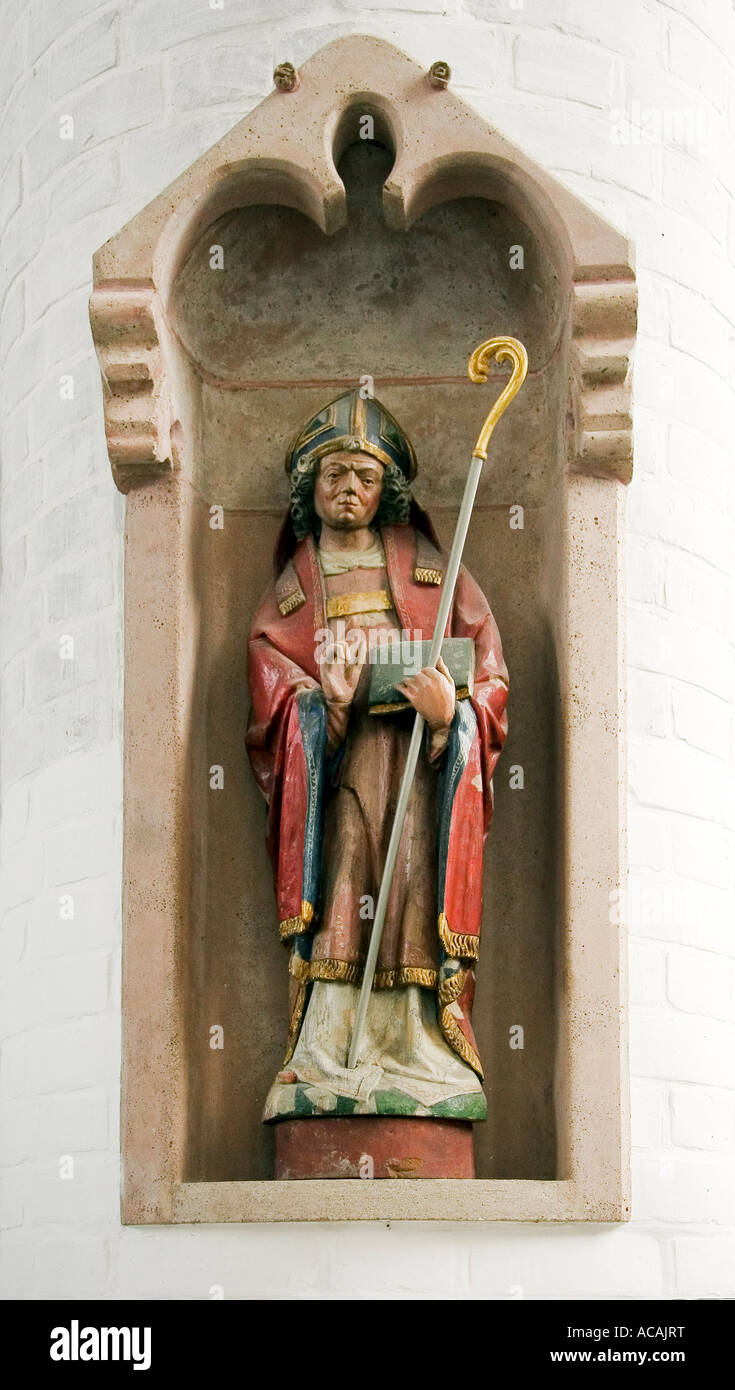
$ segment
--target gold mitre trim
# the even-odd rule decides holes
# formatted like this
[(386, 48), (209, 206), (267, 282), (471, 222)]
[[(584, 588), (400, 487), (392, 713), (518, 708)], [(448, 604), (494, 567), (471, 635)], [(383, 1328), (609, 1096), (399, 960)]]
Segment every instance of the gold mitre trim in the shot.
[[(301, 459), (301, 469), (309, 467), (324, 455), (342, 450), (367, 452), (385, 466), (395, 461), (390, 454), (366, 436), (366, 419), (367, 411), (366, 398), (355, 392), (350, 415), (351, 432), (318, 445)], [(404, 444), (408, 455), (408, 482), (414, 481), (417, 471), (417, 459), (413, 444), (391, 412), (382, 402), (372, 398), (386, 420), (391, 422)], [(287, 450), (284, 464), (286, 473), (290, 475), (292, 468), (292, 456), (297, 447), (303, 447), (310, 439), (329, 427), (330, 420), (328, 419), (309, 435), (302, 436), (302, 426), (293, 437)], [(334, 408), (347, 392), (342, 392), (323, 407), (317, 414), (331, 415), (331, 422), (335, 417)]]
[(388, 465), (394, 462), (390, 455), (369, 439), (355, 435), (344, 435), (316, 446), (303, 458), (296, 468), (305, 470), (321, 458), (329, 454), (343, 451), (353, 453), (363, 452), (370, 455), (384, 466)]

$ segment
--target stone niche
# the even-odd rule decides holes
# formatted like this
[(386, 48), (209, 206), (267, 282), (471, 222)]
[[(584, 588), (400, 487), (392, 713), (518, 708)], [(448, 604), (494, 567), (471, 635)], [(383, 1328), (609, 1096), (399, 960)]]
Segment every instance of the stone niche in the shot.
[[(108, 447), (115, 480), (127, 496), (125, 633), (123, 1219), (126, 1223), (327, 1219), (625, 1220), (629, 1212), (625, 944), (611, 904), (624, 881), (624, 729), (620, 602), (623, 488), (631, 473), (629, 361), (635, 333), (636, 295), (630, 248), (623, 238), (391, 44), (354, 36), (328, 45), (304, 66), (294, 91), (277, 90), (96, 253), (90, 318), (102, 372)], [(472, 348), (498, 333), (519, 337), (529, 351), (529, 377), (492, 439), (465, 555), (498, 619), (511, 678), (510, 736), (496, 776), (496, 817), (486, 857), (486, 917), (474, 1015), (485, 1070), (490, 1120), (475, 1127), (476, 1181), (272, 1182), (272, 1131), (259, 1122), (263, 1097), (283, 1055), (286, 1028), (286, 968), (264, 842), (264, 809), (246, 761), (246, 639), (254, 608), (271, 575), (273, 544), (287, 501), (285, 445), (316, 405), (365, 377), (409, 432), (420, 460), (415, 492), (449, 546), (472, 446), (504, 376), (472, 386), (465, 371)], [(209, 1047), (212, 1026), (224, 1029), (224, 1048)], [(224, 787), (210, 789), (211, 767), (223, 768)], [(523, 1027), (523, 1049), (508, 1046), (515, 1025)], [(510, 789), (511, 768), (522, 768), (523, 788)]]

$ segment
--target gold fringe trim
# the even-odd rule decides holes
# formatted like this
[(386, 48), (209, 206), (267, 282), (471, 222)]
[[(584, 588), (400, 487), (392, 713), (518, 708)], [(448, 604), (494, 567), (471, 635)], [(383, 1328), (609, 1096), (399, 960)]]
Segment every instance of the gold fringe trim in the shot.
[[(292, 955), (289, 962), (289, 974), (302, 981), (312, 981), (317, 980), (346, 982), (357, 985), (361, 982), (363, 974), (363, 964), (358, 962), (348, 962), (333, 958), (308, 962), (297, 956)], [(386, 989), (415, 984), (428, 988), (436, 988), (437, 974), (433, 969), (406, 966), (393, 969), (380, 970), (376, 972), (373, 989)]]
[(449, 1046), (483, 1079), (483, 1069), (478, 1055), (468, 1042), (449, 1007), (462, 993), (468, 974), (468, 969), (462, 969), (438, 984), (437, 994), (439, 1023), (442, 1033)]
[(449, 977), (439, 983), (437, 991), (438, 1004), (442, 1010), (456, 1000), (462, 992), (467, 975), (467, 970), (459, 970)]
[(287, 1046), (282, 1065), (286, 1065), (291, 1060), (298, 1038), (304, 1013), (307, 990), (307, 983), (302, 983), (299, 989), (290, 1022)]
[(309, 979), (314, 980), (347, 982), (354, 984), (358, 984), (362, 976), (362, 967), (355, 963), (343, 961), (336, 959), (326, 959), (309, 962)]
[(308, 931), (308, 924), (306, 924), (301, 916), (296, 916), (282, 920), (279, 925), (279, 931), (281, 939), (285, 939), (295, 934), (301, 934)]
[(326, 604), (326, 614), (328, 619), (373, 612), (390, 610), (393, 606), (393, 600), (386, 590), (351, 593), (328, 598)]
[(411, 984), (416, 984), (428, 988), (436, 988), (437, 972), (432, 969), (413, 967), (401, 967), (376, 972), (374, 988), (378, 989), (402, 987)]
[(445, 913), (441, 912), (438, 918), (438, 930), (440, 939), (446, 953), (453, 958), (475, 959), (479, 959), (479, 937), (471, 935), (451, 932)]
[(314, 907), (309, 901), (302, 901), (300, 915), (282, 920), (279, 925), (279, 932), (282, 940), (294, 935), (306, 933), (310, 930), (314, 915)]
[(483, 1069), (478, 1055), (468, 1042), (454, 1017), (446, 1008), (440, 1011), (440, 1026), (445, 1039), (453, 1050), (483, 1079)]
[(443, 575), (441, 571), (432, 568), (416, 567), (414, 570), (414, 581), (418, 583), (437, 585), (441, 585), (443, 581)]

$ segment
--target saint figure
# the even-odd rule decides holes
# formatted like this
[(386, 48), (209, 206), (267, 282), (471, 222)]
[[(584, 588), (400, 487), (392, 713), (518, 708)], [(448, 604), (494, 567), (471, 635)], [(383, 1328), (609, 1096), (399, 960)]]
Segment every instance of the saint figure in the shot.
[[(290, 1023), (286, 1057), (265, 1102), (264, 1121), (323, 1115), (411, 1115), (483, 1120), (486, 1116), (481, 1067), (471, 1020), (482, 916), (482, 859), (493, 808), (492, 776), (506, 736), (507, 675), (496, 625), (484, 595), (464, 567), (460, 571), (446, 634), (475, 648), (472, 692), (457, 690), (447, 665), (422, 669), (415, 656), (432, 637), (446, 561), (429, 520), (410, 494), (417, 463), (412, 445), (385, 406), (355, 390), (340, 395), (306, 424), (287, 453), (292, 502), (276, 548), (276, 577), (259, 606), (250, 634), (248, 671), (252, 705), (247, 737), (248, 756), (268, 807), (267, 843), (273, 867), (281, 937), (289, 953)], [(426, 720), (425, 739), (402, 836), (358, 1067), (347, 1068), (347, 1057), (377, 895), (415, 711)], [(396, 682), (401, 704), (370, 709), (373, 666), (398, 650), (403, 654), (403, 678)]]

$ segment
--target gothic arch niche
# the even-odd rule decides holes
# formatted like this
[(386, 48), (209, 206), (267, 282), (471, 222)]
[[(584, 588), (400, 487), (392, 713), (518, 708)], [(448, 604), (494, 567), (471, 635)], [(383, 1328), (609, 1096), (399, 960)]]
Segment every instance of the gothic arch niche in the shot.
[[(523, 1219), (623, 1219), (628, 1210), (621, 942), (609, 919), (609, 896), (622, 877), (620, 704), (622, 688), (617, 620), (621, 487), (630, 471), (628, 360), (635, 324), (635, 293), (628, 248), (620, 237), (386, 43), (356, 37), (331, 44), (306, 65), (297, 92), (273, 95), (107, 245), (96, 257), (92, 321), (104, 376), (108, 443), (117, 481), (129, 493), (126, 562), (126, 669), (124, 1215), (127, 1221), (319, 1218), (397, 1216)], [(486, 866), (486, 924), (475, 1014), (488, 1078), (489, 1124), (476, 1127), (477, 1182), (440, 1184), (274, 1184), (259, 1108), (285, 1037), (285, 973), (263, 840), (263, 811), (245, 763), (245, 639), (254, 606), (270, 575), (272, 543), (287, 500), (282, 452), (296, 427), (323, 398), (366, 375), (415, 440), (420, 466), (416, 491), (449, 542), (471, 446), (490, 399), (465, 379), (466, 360), (478, 341), (504, 331), (522, 339), (529, 350), (530, 378), (493, 440), (467, 550), (467, 563), (491, 598), (512, 673), (511, 736), (496, 778), (497, 819)], [(375, 113), (375, 141), (357, 139), (363, 112)], [(224, 1053), (207, 1046), (212, 1024), (225, 1028)], [(525, 791), (509, 790), (512, 764), (524, 766)], [(209, 790), (210, 766), (225, 767), (224, 790)], [(523, 1052), (508, 1048), (510, 1027), (525, 1029)], [(511, 529), (509, 508), (521, 505), (524, 530)], [(211, 246), (223, 247), (224, 269), (211, 269)], [(511, 268), (513, 246), (523, 247), (524, 271)], [(212, 527), (211, 506), (223, 507), (224, 528)]]

